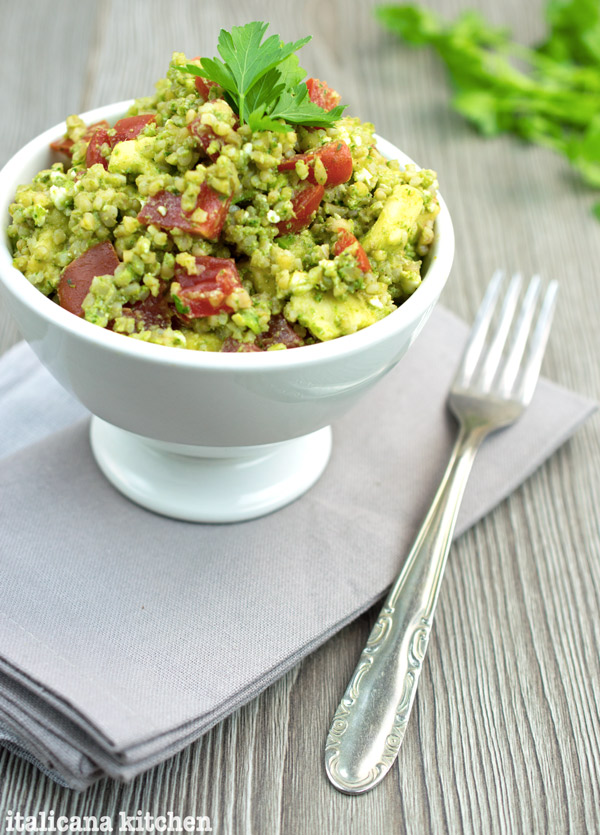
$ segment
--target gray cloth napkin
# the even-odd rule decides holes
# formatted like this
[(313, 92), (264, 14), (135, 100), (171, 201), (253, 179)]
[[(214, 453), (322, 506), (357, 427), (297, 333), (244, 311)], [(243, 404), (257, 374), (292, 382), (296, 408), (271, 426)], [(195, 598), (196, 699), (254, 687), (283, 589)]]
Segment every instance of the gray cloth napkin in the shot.
[[(17, 345), (0, 362), (0, 519), (0, 739), (58, 780), (79, 790), (105, 774), (125, 781), (176, 753), (266, 687), (378, 599), (397, 574), (444, 469), (456, 430), (445, 409), (445, 398), (467, 331), (466, 325), (439, 307), (406, 357), (357, 407), (334, 426), (334, 454), (324, 476), (304, 497), (270, 516), (244, 523), (216, 526), (169, 520), (142, 509), (121, 496), (101, 475), (89, 451), (87, 415), (43, 369), (27, 345)], [(478, 457), (462, 508), (456, 534), (465, 531), (515, 488), (593, 412), (595, 404), (542, 379), (530, 409), (517, 425), (489, 439)]]

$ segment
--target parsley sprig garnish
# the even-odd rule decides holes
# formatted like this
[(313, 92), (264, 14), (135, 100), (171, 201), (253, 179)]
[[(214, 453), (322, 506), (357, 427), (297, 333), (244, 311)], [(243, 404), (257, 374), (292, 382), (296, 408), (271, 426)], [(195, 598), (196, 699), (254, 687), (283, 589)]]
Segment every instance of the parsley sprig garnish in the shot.
[(307, 72), (299, 66), (295, 52), (311, 40), (310, 36), (286, 44), (275, 34), (262, 41), (269, 24), (257, 21), (233, 28), (230, 32), (221, 29), (218, 41), (218, 51), (223, 61), (217, 57), (201, 59), (201, 67), (188, 63), (182, 70), (214, 82), (223, 88), (224, 96), (238, 115), (241, 124), (247, 123), (253, 131), (260, 130), (288, 131), (289, 127), (284, 123), (321, 127), (328, 127), (341, 117), (345, 106), (337, 106), (327, 112), (309, 99), (307, 85), (303, 82)]

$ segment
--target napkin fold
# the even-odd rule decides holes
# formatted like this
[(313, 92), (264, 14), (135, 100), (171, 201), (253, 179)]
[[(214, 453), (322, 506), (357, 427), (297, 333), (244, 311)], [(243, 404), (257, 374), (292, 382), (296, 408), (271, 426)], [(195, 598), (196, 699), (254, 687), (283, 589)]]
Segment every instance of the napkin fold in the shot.
[[(445, 407), (446, 394), (467, 334), (467, 326), (447, 311), (437, 307), (411, 352), (348, 414), (334, 425), (333, 457), (322, 479), (298, 501), (265, 518), (230, 525), (203, 525), (167, 519), (140, 508), (122, 496), (102, 477), (89, 450), (87, 413), (48, 374), (25, 343), (14, 347), (0, 360), (0, 598), (0, 743), (31, 760), (60, 783), (81, 790), (103, 775), (126, 781), (179, 751), (262, 690), (372, 604), (396, 577), (443, 472), (457, 430)], [(530, 408), (515, 426), (491, 437), (478, 454), (455, 532), (460, 535), (520, 484), (591, 415), (597, 405), (542, 378)]]

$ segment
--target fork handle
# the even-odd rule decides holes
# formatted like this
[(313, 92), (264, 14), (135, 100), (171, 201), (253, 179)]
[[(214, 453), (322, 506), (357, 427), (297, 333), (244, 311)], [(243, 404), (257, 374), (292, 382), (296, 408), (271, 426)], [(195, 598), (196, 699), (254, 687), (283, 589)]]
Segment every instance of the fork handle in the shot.
[(350, 794), (360, 794), (376, 786), (394, 763), (405, 732), (430, 634), (436, 603), (461, 501), (476, 453), (487, 432), (484, 427), (461, 427), (444, 476), (401, 572), (387, 598), (332, 721), (325, 748), (325, 766), (330, 781), (338, 790)]

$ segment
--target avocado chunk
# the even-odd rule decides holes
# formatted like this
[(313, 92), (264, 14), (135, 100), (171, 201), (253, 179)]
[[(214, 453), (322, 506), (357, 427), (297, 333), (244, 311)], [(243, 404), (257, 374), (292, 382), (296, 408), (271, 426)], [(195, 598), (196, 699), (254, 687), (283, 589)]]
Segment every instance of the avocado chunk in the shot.
[(417, 221), (423, 209), (423, 200), (421, 191), (409, 185), (403, 184), (395, 186), (391, 194), (387, 199), (377, 220), (361, 241), (363, 247), (367, 253), (379, 250), (392, 251), (402, 249), (414, 238), (417, 231)]
[(378, 306), (361, 293), (348, 295), (342, 299), (336, 297), (331, 293), (321, 293), (311, 290), (307, 292), (292, 296), (284, 308), (284, 315), (291, 321), (297, 321), (305, 327), (319, 340), (326, 341), (355, 332), (383, 318), (390, 311), (377, 299), (373, 300), (381, 306)]
[(108, 170), (112, 173), (140, 175), (141, 174), (156, 176), (159, 172), (154, 162), (150, 159), (155, 138), (144, 136), (136, 139), (118, 142), (112, 150), (108, 164)]

